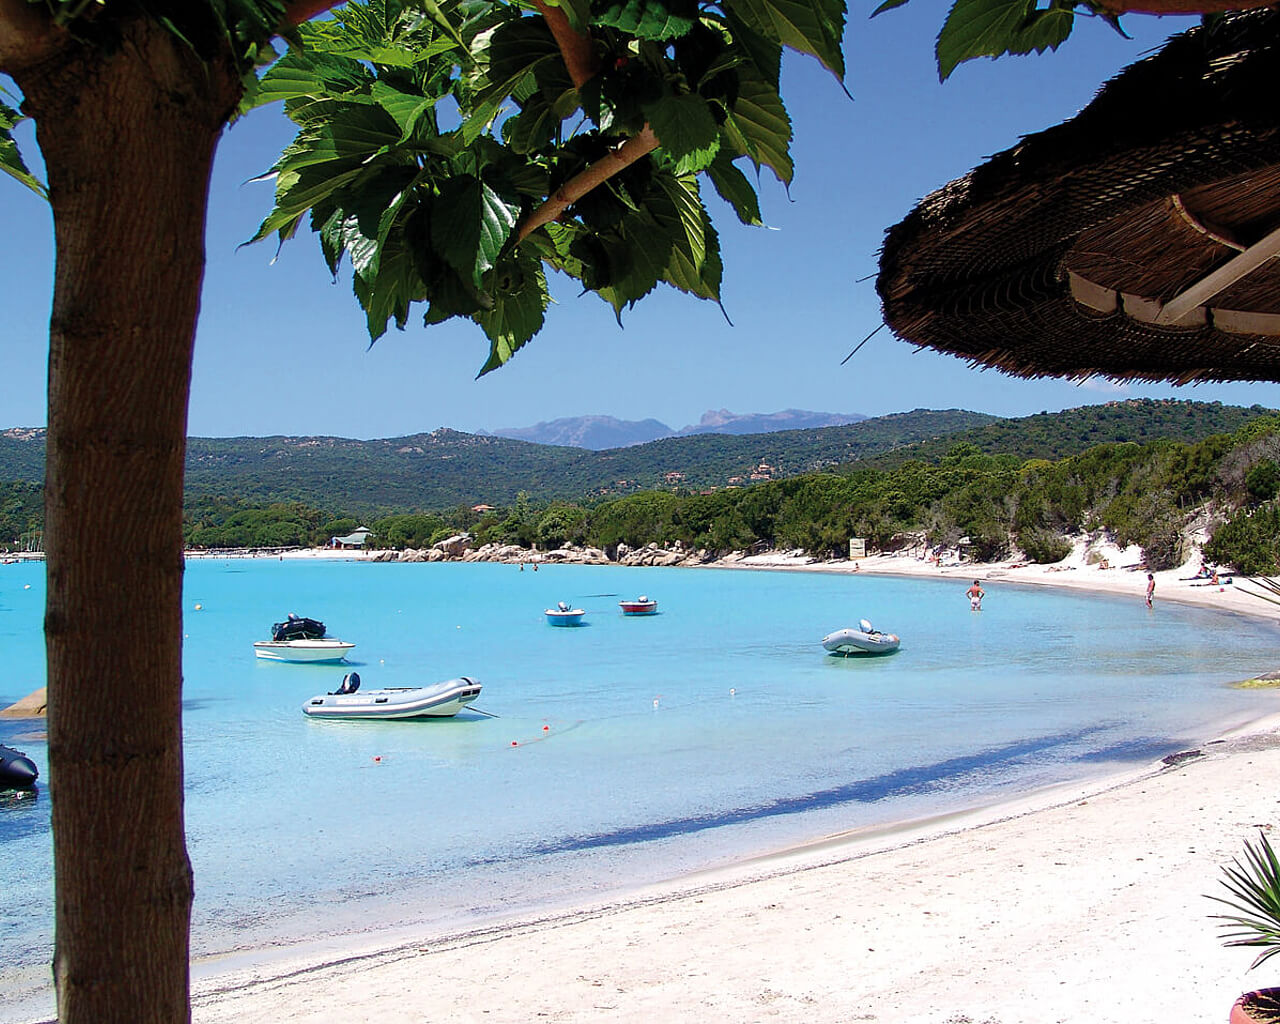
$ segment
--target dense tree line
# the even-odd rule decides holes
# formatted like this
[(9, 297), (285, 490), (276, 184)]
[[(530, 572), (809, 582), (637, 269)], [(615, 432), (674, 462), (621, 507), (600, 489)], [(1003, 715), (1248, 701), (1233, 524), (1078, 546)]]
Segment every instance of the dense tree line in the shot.
[[(1018, 553), (1035, 562), (1054, 562), (1069, 554), (1072, 533), (1106, 531), (1119, 545), (1139, 544), (1149, 565), (1161, 569), (1181, 562), (1190, 519), (1208, 509), (1219, 525), (1206, 548), (1208, 558), (1246, 573), (1280, 572), (1280, 416), (1255, 414), (1236, 430), (1189, 443), (1167, 439), (1102, 443), (1058, 460), (985, 452), (976, 440), (955, 441), (933, 458), (909, 458), (721, 489), (649, 490), (602, 502), (537, 501), (522, 490), (508, 506), (405, 511), (389, 509), (358, 517), (341, 507), (324, 508), (297, 501), (255, 503), (247, 499), (198, 496), (187, 500), (185, 540), (193, 548), (317, 546), (362, 526), (373, 529), (378, 547), (423, 548), (465, 530), (480, 544), (509, 544), (546, 550), (574, 543), (615, 551), (618, 546), (673, 545), (713, 553), (766, 548), (802, 549), (820, 557), (843, 556), (851, 537), (864, 538), (871, 550), (892, 550), (911, 543), (950, 548), (966, 538), (974, 557), (988, 562)], [(42, 527), (39, 485), (15, 483), (0, 486), (0, 539), (13, 548)], [(1167, 414), (1182, 417), (1195, 410), (1174, 402)]]
[(43, 529), (43, 489), (41, 485), (27, 482), (0, 483), (0, 550), (21, 550), (30, 546), (38, 546), (39, 537)]

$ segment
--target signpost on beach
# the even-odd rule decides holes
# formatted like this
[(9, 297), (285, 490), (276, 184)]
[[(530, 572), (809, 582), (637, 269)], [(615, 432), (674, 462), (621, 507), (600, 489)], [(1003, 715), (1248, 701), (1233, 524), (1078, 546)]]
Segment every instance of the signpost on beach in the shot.
[(864, 538), (855, 538), (851, 537), (849, 540), (849, 559), (854, 559), (866, 557), (866, 542)]

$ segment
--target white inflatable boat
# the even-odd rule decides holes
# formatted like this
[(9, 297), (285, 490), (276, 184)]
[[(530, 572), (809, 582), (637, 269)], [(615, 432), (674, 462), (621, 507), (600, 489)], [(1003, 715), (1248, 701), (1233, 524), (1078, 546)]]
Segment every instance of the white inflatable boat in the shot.
[[(333, 719), (408, 719), (426, 717), (453, 717), (478, 697), (482, 688), (479, 682), (469, 677), (460, 677), (431, 685), (418, 687), (393, 687), (359, 691), (359, 676), (352, 672), (337, 692), (314, 696), (302, 706), (303, 713), (312, 718)], [(350, 681), (354, 676), (354, 686)]]
[(843, 655), (862, 654), (882, 654), (894, 652), (900, 647), (900, 638), (894, 634), (882, 632), (873, 628), (868, 620), (862, 619), (857, 628), (845, 628), (835, 631), (823, 638), (822, 645), (830, 653)]

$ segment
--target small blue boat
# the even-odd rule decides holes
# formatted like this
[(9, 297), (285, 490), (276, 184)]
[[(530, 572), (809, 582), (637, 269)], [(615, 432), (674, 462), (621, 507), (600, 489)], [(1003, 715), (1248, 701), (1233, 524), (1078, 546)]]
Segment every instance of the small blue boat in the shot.
[(555, 609), (546, 609), (545, 614), (549, 624), (555, 626), (577, 626), (583, 624), (582, 620), (585, 615), (585, 609), (573, 609), (566, 602), (560, 601)]

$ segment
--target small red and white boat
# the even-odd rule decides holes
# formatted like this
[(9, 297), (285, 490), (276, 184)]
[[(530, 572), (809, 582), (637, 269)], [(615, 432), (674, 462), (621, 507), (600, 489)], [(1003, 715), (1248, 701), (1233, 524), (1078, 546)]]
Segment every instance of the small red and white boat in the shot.
[(638, 599), (620, 601), (619, 605), (624, 615), (648, 615), (657, 613), (658, 602), (642, 594)]

